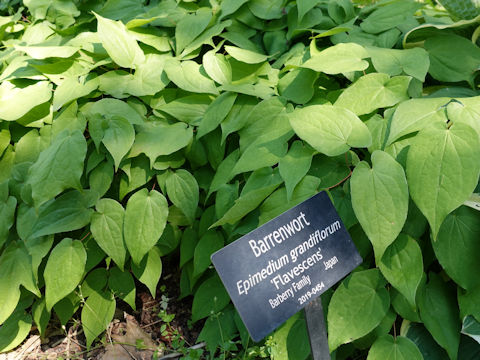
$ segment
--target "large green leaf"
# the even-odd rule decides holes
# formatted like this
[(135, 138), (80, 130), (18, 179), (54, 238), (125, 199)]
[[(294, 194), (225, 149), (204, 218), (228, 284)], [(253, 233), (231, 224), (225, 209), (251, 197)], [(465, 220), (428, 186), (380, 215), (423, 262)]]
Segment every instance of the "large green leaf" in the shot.
[(138, 280), (147, 286), (152, 296), (155, 298), (156, 294), (156, 288), (159, 280), (162, 273), (162, 264), (160, 250), (155, 246), (145, 255), (139, 265), (132, 264), (132, 269), (133, 273)]
[(5, 352), (12, 350), (16, 347), (21, 344), (28, 335), (32, 327), (32, 317), (22, 311), (16, 311), (0, 328), (0, 353)]
[(392, 143), (403, 136), (416, 132), (436, 122), (446, 122), (447, 120), (445, 113), (444, 105), (448, 103), (449, 99), (440, 97), (441, 98), (432, 98), (410, 99), (399, 104), (391, 120), (387, 145)]
[(8, 237), (10, 228), (11, 228), (14, 222), (15, 210), (16, 210), (17, 202), (16, 198), (12, 196), (7, 197), (7, 198), (0, 200), (0, 248), (4, 244)]
[(223, 217), (213, 224), (211, 227), (214, 227), (226, 224), (234, 224), (254, 209), (281, 184), (282, 180), (278, 173), (271, 170), (271, 168), (264, 168), (254, 171), (242, 191), (241, 196), (237, 199), (232, 207), (225, 213)]
[(216, 251), (222, 248), (224, 244), (224, 240), (221, 234), (214, 230), (209, 230), (203, 235), (195, 246), (194, 255), (193, 266), (194, 264), (193, 276), (200, 276), (208, 267), (211, 263), (211, 255)]
[(98, 22), (98, 26), (97, 30), (98, 36), (103, 46), (113, 61), (121, 67), (134, 68), (139, 64), (145, 61), (145, 55), (133, 36), (129, 34), (125, 26), (122, 22), (105, 18), (95, 13)]
[(127, 203), (124, 220), (124, 237), (126, 245), (134, 263), (139, 264), (144, 256), (150, 251), (157, 242), (162, 234), (165, 227), (168, 214), (168, 206), (167, 201), (163, 195), (155, 190), (149, 191), (146, 189), (141, 189), (131, 196)]
[(48, 148), (41, 152), (37, 160), (29, 169), (27, 182), (32, 188), (32, 196), (36, 207), (51, 199), (66, 189), (71, 188), (81, 189), (80, 178), (83, 172), (83, 167), (87, 149), (86, 141), (83, 135), (80, 131), (76, 130), (71, 133), (65, 131), (58, 135)]
[(107, 255), (111, 257), (123, 272), (126, 255), (126, 247), (123, 235), (123, 227), (125, 210), (123, 208), (116, 200), (103, 198), (99, 200), (96, 205), (96, 211), (92, 216), (90, 228), (92, 235), (97, 243)]
[(455, 297), (455, 291), (436, 274), (430, 273), (430, 281), (419, 294), (418, 303), (421, 318), (425, 326), (439, 345), (446, 350), (451, 360), (456, 360), (460, 341), (460, 323), (458, 307)]
[(262, 19), (270, 20), (273, 19), (277, 19), (282, 16), (282, 12), (284, 1), (282, 0), (250, 0), (248, 4), (250, 11), (256, 16)]
[(376, 47), (369, 47), (367, 49), (376, 70), (381, 73), (385, 73), (391, 76), (399, 75), (403, 73), (411, 76), (423, 82), (425, 81), (425, 77), (430, 65), (428, 54), (423, 48), (418, 47), (410, 49), (404, 49), (400, 50), (396, 49), (388, 49)]
[(407, 76), (397, 76), (390, 78), (389, 75), (381, 73), (371, 73), (361, 77), (349, 87), (343, 91), (334, 105), (346, 108), (358, 115), (367, 114), (379, 108), (389, 107), (394, 105), (409, 98), (407, 93), (411, 77)]
[(202, 62), (206, 72), (213, 80), (220, 84), (229, 84), (232, 80), (232, 71), (230, 63), (226, 59), (224, 55), (216, 53), (212, 50), (206, 53), (203, 57)]
[(86, 337), (86, 345), (89, 349), (95, 338), (108, 328), (110, 322), (113, 320), (116, 304), (113, 294), (102, 292), (97, 292), (95, 291), (89, 296), (84, 305), (82, 310), (81, 317), (82, 327)]
[(203, 30), (207, 27), (212, 17), (212, 11), (208, 8), (204, 7), (199, 9), (194, 13), (188, 14), (181, 19), (177, 24), (175, 28), (176, 51), (177, 55), (181, 54), (184, 48), (191, 43), (197, 36), (201, 34)]
[(372, 346), (368, 354), (367, 360), (423, 360), (423, 357), (420, 351), (417, 347), (414, 342), (407, 338), (402, 336), (394, 337), (390, 335), (385, 335), (384, 337), (378, 338)]
[(231, 56), (238, 61), (243, 62), (249, 64), (255, 64), (263, 62), (267, 60), (269, 56), (262, 54), (258, 53), (250, 50), (244, 49), (238, 47), (225, 45), (225, 49), (229, 54)]
[(298, 108), (289, 114), (290, 123), (296, 134), (317, 150), (329, 156), (334, 156), (342, 154), (346, 152), (352, 147), (368, 147), (372, 140), (371, 135), (366, 125), (353, 113), (346, 109), (340, 107), (329, 105), (313, 105), (302, 108)]
[[(31, 238), (63, 232), (71, 231), (79, 229), (87, 225), (90, 221), (93, 212), (90, 208), (90, 198), (88, 193), (74, 190), (66, 193), (40, 206), (37, 217), (34, 222), (30, 224), (32, 226), (31, 233), (27, 236)], [(35, 213), (35, 208), (30, 210)]]
[(171, 59), (166, 62), (165, 68), (168, 78), (180, 88), (187, 91), (201, 93), (217, 94), (219, 93), (215, 85), (214, 81), (210, 79), (202, 73), (200, 65), (193, 61), (184, 61), (180, 62), (174, 59)]
[(34, 45), (32, 46), (16, 46), (15, 48), (16, 50), (24, 52), (29, 56), (34, 59), (43, 59), (51, 57), (62, 58), (68, 58), (75, 54), (79, 49), (79, 47), (65, 45), (61, 46), (50, 46)]
[(20, 298), (20, 285), (39, 296), (39, 293), (32, 269), (32, 259), (26, 248), (20, 243), (12, 242), (3, 252), (0, 257), (0, 324), (2, 324), (14, 311)]
[(168, 197), (173, 203), (176, 206), (184, 213), (189, 221), (193, 223), (199, 200), (199, 188), (196, 180), (194, 176), (186, 170), (180, 168), (179, 170), (169, 173), (166, 179), (166, 189)]
[(288, 153), (279, 161), (279, 172), (284, 180), (287, 193), (287, 200), (290, 200), (293, 192), (296, 186), (308, 172), (312, 161), (313, 151), (305, 146), (302, 141), (295, 141), (291, 146)]
[(353, 273), (342, 282), (333, 295), (329, 304), (327, 320), (328, 322), (328, 340), (330, 351), (332, 351), (342, 344), (350, 342), (367, 334), (379, 324), (385, 316), (390, 306), (390, 300), (388, 292), (385, 288), (386, 283), (378, 269), (371, 269)]
[(113, 116), (108, 120), (108, 128), (105, 130), (102, 142), (113, 157), (115, 164), (115, 169), (118, 169), (120, 163), (124, 156), (127, 154), (134, 142), (135, 136), (135, 132), (132, 124), (128, 120), (123, 117)]
[(11, 121), (19, 119), (35, 107), (48, 101), (52, 95), (52, 89), (51, 84), (47, 81), (41, 81), (37, 82), (32, 85), (24, 87), (17, 87), (12, 83), (4, 80), (0, 86), (0, 119), (8, 121)]
[(358, 44), (354, 43), (341, 43), (330, 47), (322, 51), (313, 53), (312, 57), (300, 66), (311, 69), (317, 72), (322, 72), (328, 74), (337, 74), (365, 70), (368, 66), (368, 61), (362, 59), (369, 57), (369, 55), (365, 48)]
[(371, 155), (372, 165), (371, 169), (367, 162), (362, 161), (354, 169), (350, 183), (351, 187), (352, 205), (356, 216), (373, 245), (378, 264), (386, 248), (393, 242), (400, 232), (406, 220), (408, 211), (408, 186), (403, 168), (389, 155), (383, 151), (377, 150)]
[(472, 290), (480, 285), (480, 280), (478, 276), (480, 272), (480, 263), (473, 254), (480, 254), (480, 244), (478, 240), (478, 234), (480, 234), (480, 217), (478, 212), (471, 208), (462, 206), (455, 211), (447, 216), (439, 231), (437, 241), (431, 242), (438, 260), (447, 273), (454, 281), (465, 289)]
[(136, 310), (135, 297), (136, 299), (136, 290), (135, 283), (133, 277), (131, 273), (127, 271), (123, 272), (117, 267), (114, 267), (109, 270), (108, 286), (114, 293), (118, 297), (130, 305), (133, 310)]
[(230, 298), (218, 276), (213, 276), (200, 285), (195, 293), (192, 306), (192, 321), (197, 321), (208, 316), (212, 313), (216, 313), (220, 311), (230, 302)]
[(226, 117), (232, 108), (237, 97), (237, 93), (226, 92), (216, 98), (208, 107), (206, 111), (198, 128), (197, 135), (196, 139), (199, 139), (208, 133), (214, 130)]
[(80, 282), (84, 273), (87, 255), (83, 245), (80, 241), (65, 238), (53, 249), (49, 257), (44, 271), (46, 306), (49, 312), (55, 304), (73, 291)]
[(309, 69), (294, 69), (281, 78), (278, 83), (278, 88), (279, 94), (289, 100), (298, 104), (303, 104), (308, 102), (314, 96), (314, 84), (317, 78), (317, 74), (313, 71)]
[(144, 153), (150, 159), (150, 163), (152, 166), (158, 156), (171, 154), (187, 146), (190, 142), (192, 140), (193, 134), (192, 128), (183, 123), (176, 123), (169, 125), (161, 123), (155, 124), (150, 123), (140, 127), (140, 130), (136, 136), (134, 143), (129, 154), (129, 157), (135, 157), (142, 153)]
[[(478, 69), (478, 63), (480, 60), (480, 49), (468, 39), (457, 35), (450, 34), (448, 35), (436, 36), (430, 37), (425, 41), (424, 46), (428, 52), (430, 57), (430, 64), (429, 73), (437, 80), (446, 82), (471, 81), (475, 73)], [(462, 59), (461, 64), (457, 61), (460, 57)]]
[(412, 309), (416, 309), (416, 294), (422, 279), (423, 273), (423, 262), (422, 253), (420, 247), (415, 240), (404, 234), (400, 234), (396, 240), (386, 249), (378, 265), (382, 273), (387, 280), (394, 287), (407, 299)]
[(406, 171), (411, 196), (430, 224), (434, 240), (436, 239), (440, 226), (447, 215), (461, 205), (472, 193), (478, 182), (480, 171), (480, 164), (477, 160), (477, 156), (480, 151), (480, 143), (478, 135), (470, 126), (460, 123), (456, 123), (448, 127), (446, 124), (437, 123), (419, 132), (415, 138), (408, 152)]

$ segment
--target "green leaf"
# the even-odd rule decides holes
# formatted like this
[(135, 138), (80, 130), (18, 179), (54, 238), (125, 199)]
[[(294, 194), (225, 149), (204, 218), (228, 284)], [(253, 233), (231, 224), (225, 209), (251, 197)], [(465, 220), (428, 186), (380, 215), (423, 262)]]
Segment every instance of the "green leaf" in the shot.
[(211, 102), (212, 96), (205, 94), (196, 94), (177, 98), (165, 104), (160, 104), (158, 105), (152, 104), (156, 110), (160, 110), (174, 117), (180, 121), (192, 125), (198, 125), (204, 116)]
[(220, 84), (226, 84), (231, 83), (232, 79), (232, 71), (230, 63), (226, 59), (224, 55), (216, 53), (213, 50), (209, 51), (203, 56), (202, 63), (207, 74), (211, 78), (215, 81)]
[(82, 327), (85, 333), (87, 350), (95, 339), (95, 338), (108, 328), (109, 324), (113, 319), (116, 305), (116, 302), (112, 294), (103, 292), (93, 292), (88, 298), (85, 303), (82, 310), (81, 317)]
[(406, 220), (408, 211), (408, 186), (403, 168), (389, 155), (383, 151), (377, 150), (371, 155), (372, 167), (365, 161), (360, 162), (354, 169), (350, 183), (351, 187), (352, 205), (356, 216), (373, 245), (378, 265), (386, 248), (393, 242), (400, 232)]
[(32, 325), (32, 319), (30, 315), (25, 313), (22, 311), (16, 311), (0, 328), (0, 353), (4, 352), (8, 352), (12, 350), (22, 343), (27, 336), (30, 332)]
[(126, 247), (123, 235), (123, 227), (125, 210), (120, 203), (112, 199), (103, 198), (99, 200), (96, 205), (96, 211), (92, 216), (90, 228), (93, 237), (102, 250), (115, 261), (115, 262), (123, 272), (126, 256)]
[(159, 249), (154, 246), (143, 258), (139, 265), (132, 264), (132, 269), (133, 273), (138, 280), (147, 286), (153, 298), (155, 298), (156, 294), (156, 288), (159, 280), (162, 273), (162, 263)]
[(49, 322), (51, 318), (51, 312), (47, 311), (46, 306), (45, 298), (37, 300), (32, 307), (32, 313), (33, 319), (36, 325), (41, 336), (45, 336), (45, 332)]
[(192, 321), (195, 322), (210, 315), (212, 313), (216, 313), (222, 310), (230, 302), (230, 298), (219, 277), (215, 275), (203, 282), (198, 288), (194, 295), (192, 307)]
[(0, 86), (0, 119), (8, 121), (11, 121), (19, 119), (35, 107), (48, 101), (52, 95), (52, 89), (51, 84), (47, 81), (41, 81), (37, 82), (32, 85), (24, 87), (17, 87), (12, 83), (4, 80)]
[(209, 230), (202, 236), (198, 242), (195, 247), (194, 254), (194, 262), (193, 260), (194, 267), (193, 276), (197, 277), (203, 273), (208, 267), (211, 263), (211, 255), (216, 251), (222, 248), (224, 244), (224, 240), (222, 236), (219, 232), (213, 230)]
[(37, 160), (29, 169), (27, 182), (32, 188), (32, 196), (36, 207), (51, 199), (66, 189), (71, 188), (81, 189), (80, 178), (83, 172), (83, 166), (87, 148), (86, 140), (80, 131), (76, 130), (71, 133), (65, 131), (57, 136), (47, 149), (41, 152)]
[(379, 73), (371, 73), (361, 77), (349, 87), (343, 91), (335, 103), (336, 106), (343, 107), (350, 110), (357, 115), (367, 114), (379, 108), (383, 108), (392, 106), (402, 101), (409, 99), (407, 91), (411, 80), (410, 76), (396, 76), (391, 78), (387, 74)]
[(287, 193), (287, 200), (289, 201), (296, 186), (307, 173), (310, 168), (313, 155), (313, 151), (305, 146), (302, 141), (295, 141), (291, 146), (288, 153), (279, 161), (279, 172), (284, 180)]
[(124, 237), (126, 245), (134, 263), (138, 265), (146, 254), (152, 249), (159, 239), (162, 234), (165, 227), (168, 214), (168, 206), (167, 201), (162, 194), (155, 190), (149, 191), (146, 189), (141, 189), (132, 195), (127, 203), (124, 220)]
[(394, 337), (390, 335), (385, 335), (382, 337), (377, 339), (371, 348), (368, 354), (367, 360), (423, 360), (423, 357), (420, 351), (415, 344), (409, 339), (402, 336)]
[(327, 319), (328, 323), (328, 340), (330, 351), (332, 351), (342, 344), (350, 342), (367, 334), (377, 326), (378, 326), (387, 313), (390, 305), (390, 301), (388, 292), (385, 288), (385, 282), (378, 269), (369, 269), (351, 274), (342, 282), (333, 295), (330, 302)]
[(304, 319), (300, 318), (295, 321), (295, 322), (288, 333), (286, 341), (288, 355), (287, 359), (294, 359), (303, 360), (307, 359), (311, 352), (306, 322)]
[(74, 100), (86, 96), (98, 88), (99, 83), (97, 78), (91, 80), (85, 81), (85, 82), (76, 77), (67, 77), (57, 86), (54, 93), (53, 102), (52, 106), (54, 111), (58, 111), (60, 108)]
[(180, 88), (189, 92), (202, 93), (207, 93), (217, 95), (219, 93), (213, 81), (206, 76), (202, 74), (200, 65), (193, 61), (184, 61), (180, 62), (174, 59), (169, 59), (165, 65), (165, 71), (169, 79)]
[(282, 11), (284, 4), (284, 0), (250, 0), (248, 3), (251, 12), (256, 16), (262, 19), (268, 20), (282, 18)]
[(385, 4), (384, 6), (380, 6), (367, 17), (360, 25), (363, 31), (373, 34), (377, 34), (386, 30), (388, 30), (401, 25), (407, 21), (422, 5), (419, 4), (413, 1), (397, 1)]
[(272, 360), (289, 360), (288, 343), (288, 336), (294, 325), (299, 319), (300, 315), (301, 314), (297, 313), (286, 321), (286, 322), (273, 333), (273, 345), (271, 349)]
[(14, 311), (20, 299), (20, 285), (40, 297), (40, 295), (32, 269), (32, 259), (27, 250), (21, 243), (12, 242), (3, 252), (0, 257), (0, 325), (9, 318)]
[(278, 85), (278, 90), (280, 95), (293, 102), (299, 104), (304, 104), (311, 100), (314, 94), (314, 84), (318, 76), (315, 72), (309, 69), (293, 69), (279, 80)]
[(244, 49), (238, 47), (226, 45), (225, 49), (228, 53), (231, 56), (238, 61), (249, 64), (255, 64), (259, 63), (264, 62), (268, 59), (268, 55), (261, 54), (250, 50)]
[[(480, 48), (469, 40), (458, 35), (450, 34), (448, 35), (436, 36), (430, 37), (425, 41), (424, 46), (428, 52), (430, 57), (430, 64), (429, 73), (437, 80), (446, 82), (471, 81), (475, 73), (478, 69), (478, 63), (480, 60)], [(461, 64), (456, 60), (460, 58), (462, 59)]]
[(431, 228), (434, 240), (436, 240), (439, 229), (446, 216), (462, 204), (472, 193), (478, 182), (480, 171), (480, 164), (477, 160), (477, 155), (480, 151), (480, 142), (477, 134), (470, 126), (460, 123), (456, 123), (449, 127), (445, 124), (436, 123), (431, 126), (420, 131), (412, 143), (408, 152), (406, 170), (410, 194), (415, 203), (428, 220)]
[(15, 210), (16, 210), (17, 202), (16, 197), (10, 196), (4, 200), (6, 201), (0, 201), (0, 248), (4, 244), (8, 237), (10, 228), (11, 228), (14, 222)]
[(225, 92), (216, 98), (208, 107), (197, 130), (197, 140), (214, 130), (226, 117), (232, 108), (237, 97), (236, 93), (229, 92)]
[(55, 304), (73, 291), (80, 282), (84, 273), (87, 255), (82, 243), (80, 241), (66, 238), (55, 246), (50, 255), (47, 262), (44, 273), (45, 283), (46, 310), (50, 311)]
[(160, 123), (150, 123), (140, 127), (139, 126), (139, 131), (135, 138), (135, 140), (129, 155), (130, 158), (135, 157), (142, 153), (144, 153), (150, 160), (151, 167), (159, 156), (171, 154), (187, 146), (193, 138), (193, 129), (186, 124), (182, 123), (175, 123), (171, 125)]
[(329, 105), (313, 105), (302, 108), (298, 108), (289, 114), (290, 123), (296, 134), (314, 148), (319, 151), (329, 156), (336, 156), (345, 153), (352, 147), (366, 147), (370, 146), (372, 140), (371, 135), (366, 125), (354, 114), (348, 110), (340, 107)]
[(406, 326), (405, 335), (407, 337), (415, 343), (421, 352), (423, 356), (424, 360), (448, 360), (449, 358), (446, 352), (437, 344), (423, 324), (419, 323), (412, 322)]
[(434, 123), (446, 122), (447, 120), (444, 107), (443, 106), (447, 104), (449, 100), (448, 98), (423, 98), (419, 99), (411, 99), (400, 103), (392, 117), (387, 144), (388, 146), (401, 137), (420, 130)]
[(199, 35), (205, 30), (209, 23), (212, 17), (212, 10), (208, 8), (204, 7), (199, 9), (194, 13), (185, 15), (177, 24), (175, 28), (176, 50), (177, 55), (181, 54), (182, 50), (188, 45)]
[(419, 246), (415, 240), (404, 234), (400, 234), (396, 240), (386, 249), (378, 265), (382, 273), (387, 280), (394, 287), (407, 299), (412, 309), (416, 309), (416, 294), (422, 279), (423, 273), (423, 263), (422, 252)]
[(117, 170), (120, 163), (123, 158), (128, 152), (133, 144), (135, 139), (135, 132), (132, 124), (125, 118), (117, 116), (112, 116), (108, 122), (108, 128), (105, 130), (102, 142), (113, 157), (115, 164), (115, 169)]
[(221, 8), (221, 16), (222, 18), (232, 14), (238, 10), (244, 3), (248, 2), (248, 0), (225, 0), (220, 3)]
[(108, 19), (94, 13), (94, 14), (98, 21), (97, 34), (103, 46), (112, 60), (121, 67), (134, 68), (145, 61), (145, 55), (133, 36), (129, 34), (125, 26), (122, 22)]
[(428, 330), (439, 345), (446, 350), (451, 360), (456, 360), (460, 341), (460, 325), (458, 309), (458, 305), (455, 298), (455, 293), (454, 289), (449, 287), (437, 274), (430, 273), (430, 281), (419, 294), (418, 303), (421, 318)]
[(237, 149), (231, 153), (226, 157), (223, 160), (219, 165), (210, 185), (209, 191), (207, 197), (208, 198), (212, 193), (216, 191), (224, 184), (229, 182), (233, 176), (232, 172), (238, 160), (239, 156), (239, 150)]
[(91, 206), (90, 198), (86, 192), (81, 192), (74, 190), (66, 193), (42, 205), (38, 211), (38, 216), (33, 224), (32, 230), (28, 237), (32, 239), (36, 237), (75, 230), (79, 229), (87, 225), (90, 221), (93, 211), (87, 208)]
[(34, 59), (44, 59), (52, 57), (61, 58), (68, 58), (74, 55), (80, 48), (78, 47), (65, 45), (59, 46), (51, 46), (34, 45), (30, 46), (14, 46), (17, 51), (25, 52), (29, 56)]
[(322, 72), (328, 74), (337, 74), (355, 71), (364, 71), (368, 66), (368, 61), (362, 59), (369, 57), (368, 53), (363, 46), (353, 43), (341, 43), (336, 45), (329, 47), (322, 51), (313, 53), (310, 59), (301, 65), (302, 67), (311, 69), (317, 72)]
[(267, 198), (260, 207), (260, 212), (259, 223), (263, 224), (303, 201), (306, 200), (318, 192), (319, 186), (321, 182), (319, 178), (312, 176), (306, 175), (298, 184), (293, 191), (290, 199), (287, 199), (287, 191), (285, 187), (278, 189)]
[(254, 209), (282, 183), (282, 179), (277, 172), (273, 172), (271, 168), (263, 168), (253, 172), (241, 193), (241, 196), (236, 200), (234, 205), (229, 209), (225, 215), (210, 227), (214, 227), (226, 224), (234, 224)]
[(438, 260), (449, 276), (458, 284), (465, 289), (472, 290), (480, 285), (480, 280), (478, 276), (480, 272), (480, 263), (473, 254), (478, 254), (480, 250), (480, 244), (478, 240), (478, 235), (480, 232), (480, 218), (477, 211), (466, 206), (462, 206), (455, 211), (447, 216), (440, 229), (438, 234), (437, 241), (432, 242), (433, 249)]
[(135, 283), (131, 273), (127, 271), (123, 272), (122, 270), (117, 267), (114, 267), (109, 270), (108, 285), (115, 295), (124, 301), (131, 306), (134, 311), (136, 310), (135, 300), (136, 292)]
[(376, 47), (368, 47), (367, 50), (372, 60), (372, 62), (376, 70), (380, 73), (385, 73), (391, 76), (399, 75), (403, 73), (411, 76), (424, 83), (429, 67), (430, 61), (427, 53), (423, 48), (417, 47), (410, 49), (388, 49)]
[(125, 102), (117, 99), (109, 98), (105, 98), (92, 103), (88, 103), (80, 109), (87, 118), (92, 116), (96, 114), (99, 114), (107, 118), (109, 118), (115, 115), (126, 118), (131, 124), (135, 124), (140, 125), (144, 123), (142, 116), (133, 108)]
[(166, 181), (166, 186), (167, 194), (171, 202), (180, 209), (184, 213), (191, 223), (194, 221), (199, 199), (199, 188), (195, 177), (189, 172), (183, 169), (180, 169), (174, 172), (169, 172)]
[(306, 14), (318, 4), (321, 2), (318, 0), (297, 0), (298, 16), (298, 23), (301, 23), (301, 21), (305, 15)]

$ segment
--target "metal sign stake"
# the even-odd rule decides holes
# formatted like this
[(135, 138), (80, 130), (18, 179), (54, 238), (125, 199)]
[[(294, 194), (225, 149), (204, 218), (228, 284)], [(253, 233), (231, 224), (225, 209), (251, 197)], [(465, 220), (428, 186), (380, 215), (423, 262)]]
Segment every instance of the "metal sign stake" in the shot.
[(320, 296), (316, 298), (305, 307), (305, 315), (311, 350), (313, 360), (329, 360), (331, 359), (329, 351), (326, 327), (323, 309)]

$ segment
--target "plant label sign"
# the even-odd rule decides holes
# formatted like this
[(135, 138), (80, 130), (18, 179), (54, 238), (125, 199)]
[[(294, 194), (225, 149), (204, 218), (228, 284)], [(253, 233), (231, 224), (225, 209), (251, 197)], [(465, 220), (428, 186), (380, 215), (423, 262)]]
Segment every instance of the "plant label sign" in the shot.
[(246, 235), (213, 254), (212, 261), (219, 275), (253, 340), (259, 341), (349, 273), (363, 261), (326, 192), (321, 192), (287, 211)]

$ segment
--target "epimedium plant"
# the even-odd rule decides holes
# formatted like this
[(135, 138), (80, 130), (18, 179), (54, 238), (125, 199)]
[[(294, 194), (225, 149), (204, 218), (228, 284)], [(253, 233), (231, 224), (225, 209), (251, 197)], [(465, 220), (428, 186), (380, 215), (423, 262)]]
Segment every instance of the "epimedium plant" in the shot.
[(327, 190), (365, 262), (335, 288), (322, 295), (327, 318), (330, 351), (336, 360), (354, 356), (373, 359), (474, 359), (480, 355), (480, 283), (478, 194), (480, 139), (480, 102), (476, 78), (480, 56), (477, 44), (479, 21), (475, 5), (467, 15), (459, 9), (452, 15), (431, 3), (400, 0), (380, 1), (373, 4), (318, 0), (128, 1), (26, 1), (6, 3), (0, 25), (2, 71), (0, 83), (0, 352), (9, 351), (21, 343), (35, 325), (41, 335), (53, 318), (63, 324), (80, 317), (88, 348), (107, 327), (120, 300), (135, 311), (136, 284), (143, 283), (155, 297), (165, 255), (178, 259), (181, 297), (193, 296), (192, 322), (205, 321), (198, 340), (205, 341), (210, 358), (240, 358), (307, 359), (310, 353), (304, 318), (298, 313), (260, 344), (253, 344), (210, 262), (210, 254), (321, 190)]

